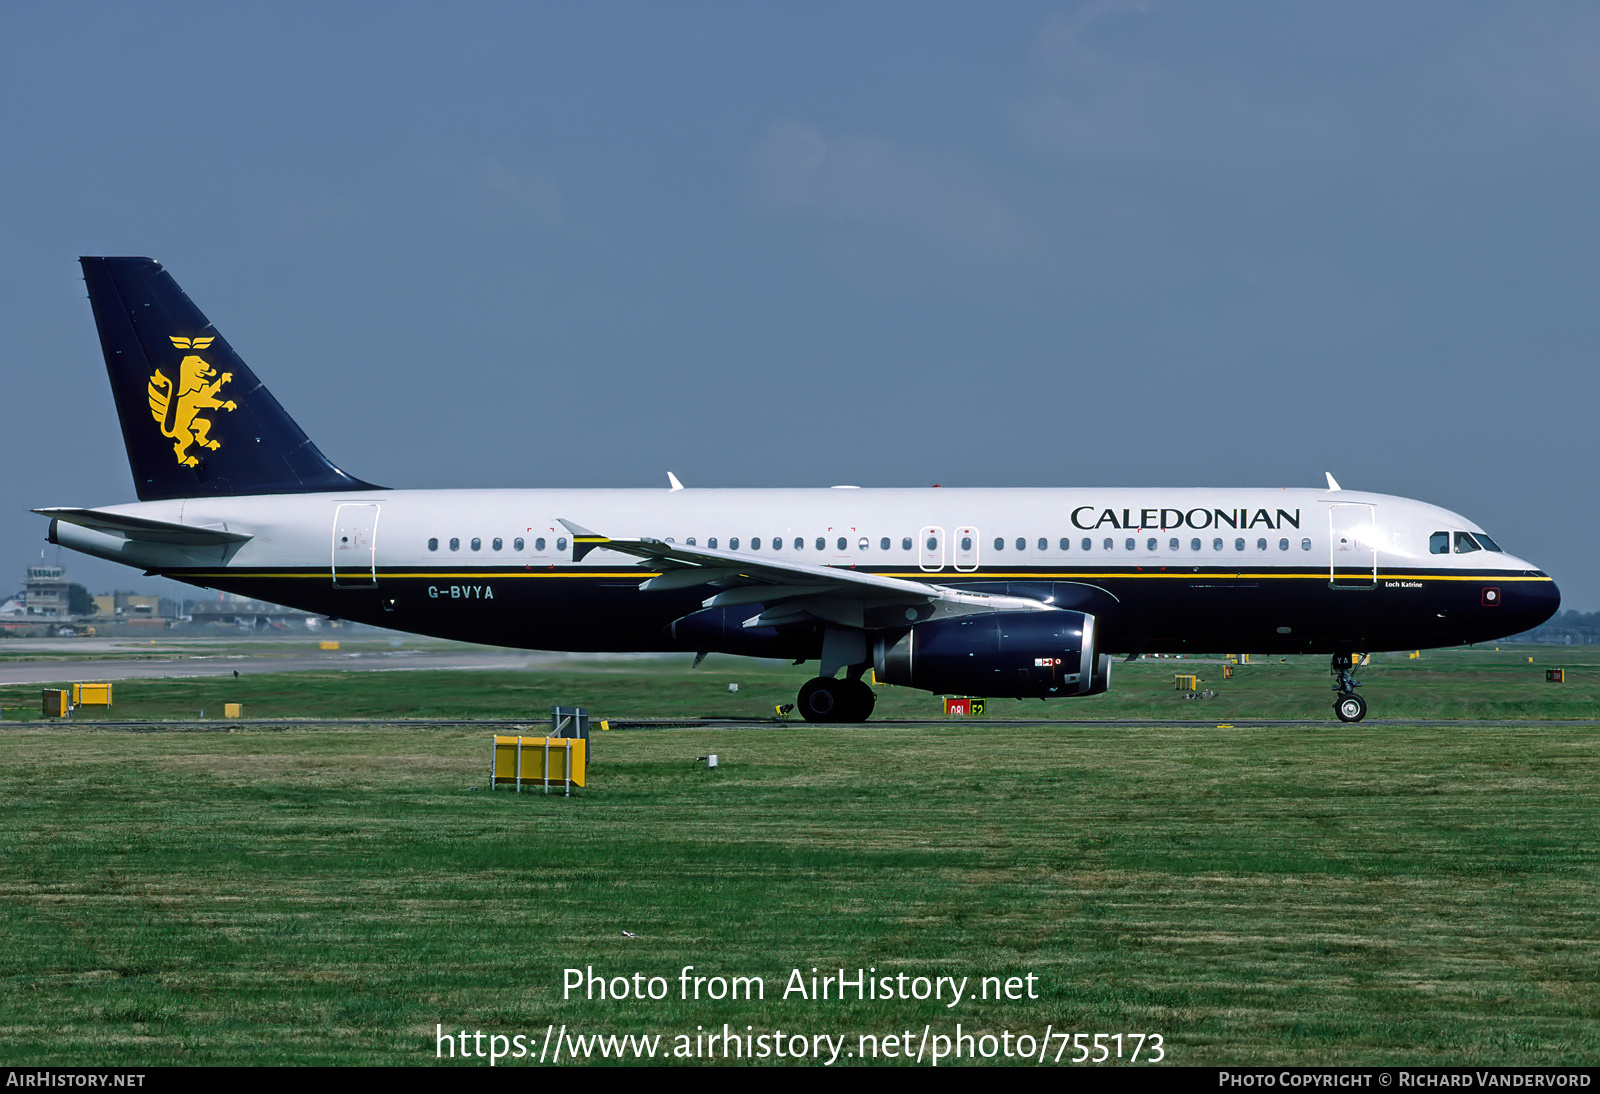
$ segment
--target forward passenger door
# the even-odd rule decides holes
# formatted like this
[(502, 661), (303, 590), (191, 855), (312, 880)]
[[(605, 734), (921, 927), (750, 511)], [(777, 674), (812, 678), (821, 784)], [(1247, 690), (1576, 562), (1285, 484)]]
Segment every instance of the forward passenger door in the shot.
[(1368, 503), (1341, 503), (1331, 503), (1329, 509), (1330, 533), (1330, 586), (1337, 589), (1371, 589), (1377, 586), (1377, 533), (1375, 505)]

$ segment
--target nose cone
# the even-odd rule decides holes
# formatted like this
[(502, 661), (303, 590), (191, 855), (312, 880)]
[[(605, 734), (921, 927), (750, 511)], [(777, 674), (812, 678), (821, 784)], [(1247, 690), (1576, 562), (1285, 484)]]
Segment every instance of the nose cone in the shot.
[(1510, 587), (1505, 590), (1505, 600), (1507, 632), (1513, 634), (1533, 629), (1550, 619), (1559, 611), (1561, 600), (1559, 589), (1554, 581), (1541, 574), (1539, 579), (1508, 583)]

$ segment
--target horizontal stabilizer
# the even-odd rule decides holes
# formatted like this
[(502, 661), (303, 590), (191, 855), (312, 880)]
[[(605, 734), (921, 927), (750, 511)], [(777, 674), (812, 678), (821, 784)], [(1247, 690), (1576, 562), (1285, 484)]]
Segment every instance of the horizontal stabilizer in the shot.
[(245, 543), (254, 537), (250, 534), (211, 528), (189, 526), (124, 515), (77, 508), (42, 508), (33, 512), (64, 522), (134, 541), (186, 547), (201, 546), (222, 546)]

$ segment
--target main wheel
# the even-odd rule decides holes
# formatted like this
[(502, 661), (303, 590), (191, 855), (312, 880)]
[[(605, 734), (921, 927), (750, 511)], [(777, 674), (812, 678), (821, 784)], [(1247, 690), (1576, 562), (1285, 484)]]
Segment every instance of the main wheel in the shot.
[(1359, 722), (1365, 717), (1367, 710), (1367, 704), (1361, 696), (1353, 693), (1344, 693), (1339, 696), (1334, 705), (1336, 715), (1343, 722), (1350, 723)]
[(844, 686), (847, 682), (825, 677), (816, 677), (803, 685), (798, 694), (796, 706), (806, 721), (813, 722), (835, 722), (841, 720), (847, 706)]
[(849, 722), (864, 722), (869, 719), (875, 706), (876, 695), (872, 688), (861, 679), (841, 681), (842, 707), (838, 720)]

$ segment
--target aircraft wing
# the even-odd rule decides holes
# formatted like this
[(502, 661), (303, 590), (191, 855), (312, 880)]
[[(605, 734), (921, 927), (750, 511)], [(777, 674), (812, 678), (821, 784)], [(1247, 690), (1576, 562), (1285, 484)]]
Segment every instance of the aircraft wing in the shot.
[(654, 564), (664, 564), (667, 572), (644, 583), (646, 589), (684, 587), (728, 580), (792, 587), (791, 595), (806, 592), (814, 593), (825, 587), (855, 586), (879, 596), (908, 597), (921, 601), (937, 598), (938, 586), (850, 569), (753, 557), (747, 554), (702, 547), (689, 547), (650, 538), (632, 540), (614, 539), (593, 533), (564, 520), (560, 522), (574, 534), (575, 557), (579, 559), (594, 549), (602, 548), (638, 557)]
[[(605, 537), (566, 520), (560, 521), (573, 535), (576, 560), (599, 548), (636, 556), (664, 572), (640, 583), (643, 591), (710, 586), (723, 590), (702, 602), (706, 608), (750, 604), (762, 604), (764, 611), (745, 622), (745, 627), (781, 625), (808, 616), (839, 625), (872, 629), (863, 611), (893, 605), (919, 608), (929, 605), (946, 605), (961, 611), (984, 610), (1049, 610), (1049, 605), (1024, 598), (973, 593), (937, 584), (866, 572), (857, 569), (762, 558), (719, 549), (685, 546), (650, 538), (628, 540)], [(902, 624), (906, 616), (893, 616)]]

